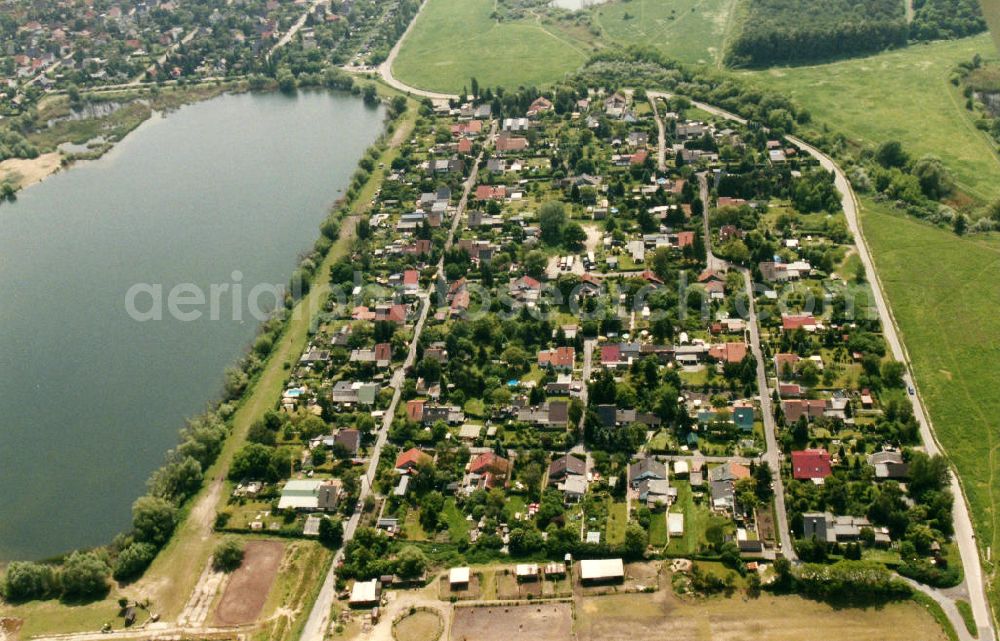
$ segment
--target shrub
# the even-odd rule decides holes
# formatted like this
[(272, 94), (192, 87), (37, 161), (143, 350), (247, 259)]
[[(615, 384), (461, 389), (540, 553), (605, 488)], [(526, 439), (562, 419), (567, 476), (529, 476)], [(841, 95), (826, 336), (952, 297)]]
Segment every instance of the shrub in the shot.
[(237, 540), (228, 536), (218, 544), (213, 554), (212, 565), (214, 570), (228, 573), (237, 569), (241, 566), (244, 556), (244, 552), (243, 545)]

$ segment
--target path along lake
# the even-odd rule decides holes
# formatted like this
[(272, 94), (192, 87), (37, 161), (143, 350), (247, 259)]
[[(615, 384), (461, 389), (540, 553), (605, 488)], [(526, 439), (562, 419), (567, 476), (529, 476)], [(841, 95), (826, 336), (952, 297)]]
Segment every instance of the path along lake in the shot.
[[(201, 412), (221, 391), (223, 371), (242, 354), (258, 327), (244, 308), (243, 321), (232, 321), (232, 304), (222, 303), (221, 320), (170, 320), (165, 296), (177, 283), (193, 283), (207, 293), (212, 284), (234, 283), (233, 272), (241, 272), (244, 294), (257, 283), (287, 284), (300, 254), (311, 247), (329, 207), (347, 185), (361, 155), (382, 130), (384, 112), (346, 94), (307, 92), (292, 96), (277, 94), (228, 95), (190, 106), (143, 124), (99, 161), (83, 163), (22, 192), (17, 202), (0, 208), (0, 559), (35, 559), (106, 542), (129, 525), (131, 502), (143, 492), (146, 479), (174, 443), (185, 418)], [(135, 283), (162, 284), (165, 321), (136, 322), (126, 311), (126, 293)], [(149, 296), (137, 299), (137, 307), (149, 309)]]

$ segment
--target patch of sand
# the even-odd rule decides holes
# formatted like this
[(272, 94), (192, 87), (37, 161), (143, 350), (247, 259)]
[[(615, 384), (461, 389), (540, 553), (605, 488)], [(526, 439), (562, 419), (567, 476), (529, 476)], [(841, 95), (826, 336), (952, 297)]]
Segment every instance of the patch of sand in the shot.
[(43, 180), (60, 169), (62, 156), (59, 151), (39, 155), (36, 159), (29, 159), (11, 158), (0, 162), (0, 182), (11, 182), (17, 189), (22, 189)]

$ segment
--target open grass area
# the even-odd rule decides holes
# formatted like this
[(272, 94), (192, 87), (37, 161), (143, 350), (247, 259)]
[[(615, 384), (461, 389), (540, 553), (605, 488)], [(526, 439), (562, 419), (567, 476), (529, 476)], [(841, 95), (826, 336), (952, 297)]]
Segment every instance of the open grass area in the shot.
[(609, 501), (608, 506), (608, 511), (607, 526), (605, 538), (606, 542), (610, 545), (619, 545), (623, 543), (625, 539), (625, 532), (628, 521), (627, 505), (623, 502), (615, 502)]
[(668, 638), (674, 641), (717, 641), (742, 639), (766, 639), (776, 641), (799, 641), (804, 638), (820, 641), (893, 641), (944, 641), (949, 638), (937, 624), (933, 616), (916, 603), (904, 602), (869, 608), (837, 609), (825, 604), (797, 597), (764, 595), (756, 599), (748, 599), (741, 592), (733, 596), (702, 599), (678, 598), (669, 589), (650, 594), (625, 594), (583, 598), (576, 609), (575, 636), (580, 641), (657, 641)]
[(442, 517), (447, 525), (449, 536), (452, 543), (458, 543), (468, 540), (469, 523), (462, 512), (458, 508), (454, 498), (450, 498), (446, 500), (442, 513)]
[[(995, 311), (1000, 308), (1000, 290), (991, 279), (1000, 263), (1000, 238), (994, 234), (961, 237), (888, 210), (883, 206), (865, 200), (862, 215), (863, 228), (874, 255), (876, 265), (914, 367), (917, 382), (942, 445), (960, 473), (980, 543), (998, 550), (1000, 539), (997, 516), (997, 502), (1000, 498), (1000, 460), (995, 456), (1000, 442), (996, 429), (996, 418), (1000, 412), (1000, 369), (996, 365), (1000, 353), (1000, 319)], [(1000, 602), (1000, 594), (994, 581), (990, 594), (994, 605)]]
[(475, 76), (482, 86), (502, 85), (508, 88), (551, 83), (580, 67), (592, 53), (606, 46), (639, 44), (653, 47), (682, 62), (715, 65), (720, 61), (734, 0), (627, 0), (598, 5), (588, 10), (593, 29), (574, 17), (551, 18), (538, 11), (518, 20), (502, 21), (491, 17), (495, 7), (493, 0), (429, 0), (414, 28), (404, 43), (393, 66), (393, 74), (400, 80), (417, 88), (459, 93)]
[(974, 636), (978, 636), (978, 630), (972, 610), (971, 605), (966, 600), (957, 600), (955, 603), (958, 610), (963, 620), (963, 622), (968, 632)]
[(627, 0), (596, 6), (592, 11), (596, 23), (602, 28), (602, 41), (625, 45), (636, 44), (653, 47), (682, 62), (715, 65), (721, 60), (723, 44), (734, 0)]
[(814, 127), (829, 127), (830, 131), (843, 134), (853, 142), (874, 147), (882, 141), (893, 139), (900, 140), (913, 155), (933, 154), (939, 156), (955, 174), (960, 188), (974, 198), (986, 201), (1000, 196), (1000, 159), (988, 137), (974, 126), (971, 113), (966, 111), (960, 91), (949, 82), (950, 72), (957, 62), (970, 60), (977, 52), (988, 60), (998, 56), (988, 35), (971, 38), (917, 45), (873, 56), (819, 65), (774, 69), (741, 73), (743, 78), (788, 96), (812, 113)]
[(670, 512), (684, 514), (684, 532), (682, 536), (671, 538), (666, 549), (667, 554), (674, 556), (686, 556), (696, 553), (703, 545), (708, 544), (704, 534), (709, 525), (715, 520), (726, 522), (723, 518), (712, 513), (710, 509), (703, 503), (696, 503), (690, 484), (686, 481), (679, 480), (673, 483), (677, 488), (678, 494), (677, 499), (671, 507)]
[(399, 80), (419, 88), (457, 93), (469, 85), (470, 77), (476, 77), (482, 87), (500, 85), (514, 88), (522, 84), (540, 84), (552, 82), (581, 66), (591, 52), (587, 44), (561, 29), (538, 20), (526, 19), (510, 22), (499, 22), (489, 17), (494, 9), (494, 0), (428, 0), (412, 31), (403, 44), (393, 66), (393, 73)]

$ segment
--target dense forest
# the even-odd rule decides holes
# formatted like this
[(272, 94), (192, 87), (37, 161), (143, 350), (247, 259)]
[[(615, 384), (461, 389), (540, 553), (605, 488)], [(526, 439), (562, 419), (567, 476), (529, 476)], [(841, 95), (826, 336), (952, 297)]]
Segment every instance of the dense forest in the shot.
[(898, 0), (746, 0), (745, 14), (740, 31), (730, 43), (726, 56), (728, 66), (760, 66), (807, 62), (880, 51), (890, 47), (906, 45), (908, 38), (908, 29), (903, 4)]
[(977, 0), (913, 0), (913, 21), (907, 24), (903, 3), (898, 0), (830, 0), (824, 3), (813, 0), (743, 0), (740, 30), (728, 44), (725, 60), (730, 67), (749, 67), (816, 62), (842, 57), (873, 53), (892, 47), (905, 46), (908, 41), (923, 41), (960, 38), (986, 31), (986, 25)]
[(910, 29), (911, 39), (921, 41), (960, 38), (976, 34), (985, 31), (987, 27), (980, 8), (978, 0), (914, 0), (913, 5), (915, 13)]

